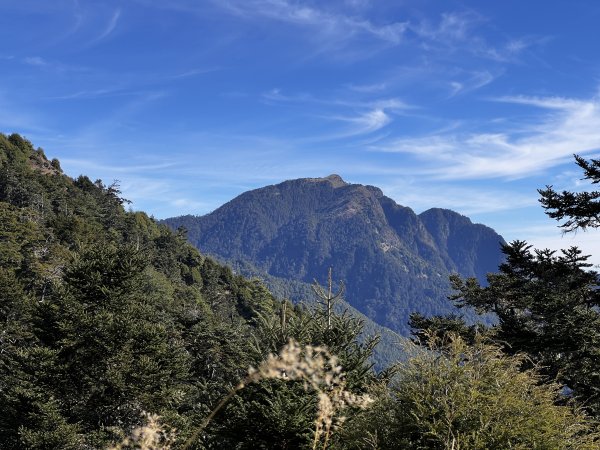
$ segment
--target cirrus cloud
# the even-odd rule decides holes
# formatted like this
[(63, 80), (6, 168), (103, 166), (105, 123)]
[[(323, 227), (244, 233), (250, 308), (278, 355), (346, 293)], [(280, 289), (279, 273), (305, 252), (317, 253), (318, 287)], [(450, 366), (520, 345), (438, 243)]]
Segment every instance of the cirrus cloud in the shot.
[(517, 96), (497, 98), (493, 101), (522, 105), (544, 110), (543, 114), (534, 121), (517, 126), (505, 125), (505, 129), (495, 132), (473, 133), (457, 132), (426, 136), (421, 136), (391, 140), (385, 143), (369, 147), (373, 151), (409, 154), (417, 159), (431, 161), (421, 169), (424, 174), (444, 179), (522, 178), (568, 161), (574, 153), (585, 155), (600, 149), (600, 102), (597, 97), (585, 100), (560, 97), (543, 97)]

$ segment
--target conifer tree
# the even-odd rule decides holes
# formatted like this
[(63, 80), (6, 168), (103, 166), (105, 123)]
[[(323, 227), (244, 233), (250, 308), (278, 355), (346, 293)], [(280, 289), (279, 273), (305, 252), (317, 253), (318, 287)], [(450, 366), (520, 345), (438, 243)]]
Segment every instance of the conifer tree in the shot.
[(328, 282), (327, 291), (315, 280), (312, 286), (312, 288), (317, 298), (317, 303), (323, 307), (323, 312), (327, 323), (326, 328), (327, 330), (331, 330), (332, 326), (332, 318), (334, 311), (334, 306), (344, 293), (344, 286), (342, 282), (337, 293), (333, 294), (332, 268), (330, 267), (328, 271)]
[(588, 256), (582, 255), (580, 250), (573, 248), (564, 251), (560, 255), (548, 250), (534, 250), (523, 241), (515, 241), (503, 247), (507, 258), (497, 274), (488, 274), (488, 286), (481, 286), (473, 277), (465, 280), (453, 275), (450, 280), (456, 292), (451, 298), (458, 307), (471, 307), (482, 313), (493, 313), (497, 319), (497, 325), (488, 330), (478, 327), (468, 327), (455, 318), (419, 320), (412, 321), (418, 335), (435, 332), (439, 337), (448, 332), (459, 332), (471, 340), (479, 333), (498, 343), (509, 354), (523, 353), (528, 355), (530, 362), (523, 367), (539, 366), (544, 382), (560, 382), (591, 412), (597, 416), (600, 412), (600, 284), (597, 273), (589, 270)]
[[(269, 353), (277, 353), (291, 338), (301, 345), (323, 346), (339, 358), (339, 363), (344, 374), (344, 387), (350, 392), (357, 394), (365, 393), (375, 384), (390, 376), (390, 372), (383, 372), (379, 377), (374, 373), (370, 359), (374, 347), (378, 341), (377, 337), (362, 337), (362, 322), (345, 312), (338, 314), (333, 307), (337, 299), (341, 298), (342, 288), (334, 295), (331, 269), (328, 273), (328, 286), (324, 288), (315, 282), (314, 291), (319, 301), (314, 309), (293, 308), (284, 301), (278, 307), (278, 314), (258, 314), (258, 327), (255, 333), (255, 361), (263, 360)], [(225, 445), (230, 448), (263, 448), (276, 449), (309, 448), (313, 440), (317, 405), (317, 398), (314, 392), (307, 392), (303, 382), (296, 381), (267, 380), (257, 384), (248, 386), (235, 397), (221, 415), (216, 417), (208, 430), (214, 433), (215, 445)], [(333, 441), (339, 443), (336, 436)]]
[[(596, 228), (600, 227), (600, 191), (594, 191), (572, 192), (568, 191), (558, 192), (554, 190), (553, 186), (549, 185), (544, 189), (540, 189), (539, 192), (541, 196), (540, 201), (548, 216), (559, 221), (564, 221), (560, 226), (567, 232), (575, 231), (579, 229)], [(578, 155), (574, 155), (577, 165), (584, 171), (584, 176), (583, 180), (589, 180), (592, 184), (596, 184), (600, 183), (600, 160), (592, 159), (588, 161)]]
[[(525, 364), (524, 368), (530, 367), (532, 363), (539, 366), (543, 381), (551, 383), (556, 381), (566, 387), (565, 392), (577, 398), (590, 413), (600, 418), (600, 281), (598, 272), (590, 270), (589, 256), (576, 247), (563, 250), (559, 253), (548, 250), (534, 250), (525, 241), (515, 241), (502, 247), (507, 261), (501, 265), (497, 274), (488, 274), (488, 286), (482, 286), (473, 278), (464, 280), (457, 276), (450, 277), (455, 293), (450, 299), (458, 306), (475, 308), (479, 313), (493, 313), (499, 322), (488, 331), (462, 325), (459, 318), (429, 319), (413, 316), (413, 325), (418, 336), (428, 329), (442, 335), (448, 331), (459, 331), (464, 337), (482, 331), (501, 345), (508, 354), (525, 353), (530, 359), (530, 364)], [(556, 192), (551, 185), (540, 191), (542, 205), (551, 218), (564, 221), (560, 226), (567, 232), (600, 226), (598, 218), (600, 192)], [(576, 155), (577, 164), (584, 170), (584, 178), (595, 184), (600, 182), (600, 160), (587, 161)]]

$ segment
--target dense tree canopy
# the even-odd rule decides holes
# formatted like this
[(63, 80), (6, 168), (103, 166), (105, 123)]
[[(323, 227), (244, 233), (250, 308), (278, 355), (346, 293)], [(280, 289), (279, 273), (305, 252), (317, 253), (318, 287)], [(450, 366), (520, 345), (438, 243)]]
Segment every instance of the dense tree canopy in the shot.
[[(8, 449), (76, 449), (102, 448), (119, 441), (123, 448), (136, 448), (126, 437), (152, 414), (160, 415), (133, 440), (163, 424), (174, 430), (169, 441), (176, 448), (206, 449), (239, 448), (396, 448), (402, 442), (409, 448), (488, 448), (519, 444), (522, 448), (585, 448), (595, 437), (592, 426), (576, 407), (551, 405), (557, 393), (553, 384), (538, 388), (536, 371), (517, 373), (526, 360), (521, 356), (498, 356), (496, 350), (477, 347), (479, 329), (464, 325), (454, 316), (454, 328), (476, 347), (423, 353), (410, 363), (376, 374), (372, 369), (371, 356), (378, 339), (362, 337), (363, 323), (351, 315), (320, 308), (305, 308), (278, 300), (257, 280), (246, 279), (201, 254), (186, 242), (185, 230), (172, 231), (141, 212), (126, 211), (118, 186), (81, 176), (73, 180), (62, 173), (58, 161), (50, 161), (20, 135), (0, 136), (0, 412), (0, 447)], [(542, 375), (565, 383), (592, 413), (598, 408), (598, 311), (596, 275), (586, 270), (585, 258), (575, 249), (558, 256), (545, 252), (532, 253), (526, 245), (519, 243), (506, 247), (508, 261), (485, 289), (473, 281), (453, 280), (459, 293), (455, 300), (499, 315), (497, 338), (507, 344), (508, 353), (523, 352), (546, 368)], [(259, 367), (268, 355), (279, 352), (291, 338), (303, 348), (325, 348), (335, 355), (335, 383), (329, 378), (330, 391), (320, 393), (303, 380), (287, 380), (285, 370), (237, 390), (251, 367)], [(368, 394), (378, 399), (372, 411), (350, 406), (335, 410), (325, 439), (317, 433), (325, 397), (342, 389), (348, 399)], [(440, 410), (458, 419), (450, 424), (439, 424)], [(446, 321), (421, 318), (419, 324), (443, 326)], [(387, 387), (396, 369), (400, 374), (390, 391)], [(224, 398), (231, 400), (213, 415)], [(467, 395), (479, 400), (461, 404)], [(483, 420), (495, 425), (487, 427), (477, 425)], [(456, 389), (443, 390), (452, 381)], [(167, 441), (155, 438), (156, 447)], [(448, 432), (458, 440), (447, 441)], [(528, 447), (534, 438), (540, 445)], [(495, 423), (507, 419), (505, 427)]]
[(159, 413), (184, 436), (223, 393), (244, 374), (251, 363), (250, 339), (257, 314), (268, 314), (278, 303), (266, 290), (206, 258), (185, 242), (185, 237), (155, 223), (143, 213), (125, 211), (118, 187), (81, 176), (74, 180), (61, 173), (59, 164), (48, 162), (40, 149), (35, 151), (29, 142), (17, 135), (0, 136), (0, 263), (0, 318), (3, 328), (0, 337), (0, 446), (4, 448), (60, 448), (101, 447), (140, 422), (144, 411)]
[[(347, 316), (335, 316), (332, 327), (326, 329), (321, 314), (277, 301), (259, 281), (245, 279), (203, 255), (187, 243), (184, 229), (174, 233), (141, 212), (126, 212), (118, 186), (81, 176), (74, 180), (61, 173), (59, 162), (49, 162), (43, 153), (19, 135), (0, 137), (0, 336), (0, 448), (101, 448), (127, 434), (130, 429), (141, 424), (147, 412), (162, 415), (162, 421), (176, 429), (176, 446), (188, 438), (223, 396), (269, 353), (276, 352), (292, 337), (304, 345), (327, 345), (340, 356), (349, 389), (361, 393), (376, 379), (369, 362), (374, 343), (360, 343), (356, 340), (362, 329), (360, 321)], [(312, 444), (317, 398), (300, 384), (268, 379), (240, 393), (193, 444), (193, 448), (298, 448)]]
[(508, 260), (500, 266), (499, 274), (489, 274), (487, 287), (480, 286), (474, 279), (463, 280), (453, 276), (453, 286), (458, 293), (451, 298), (460, 306), (472, 306), (483, 312), (492, 312), (498, 317), (498, 323), (494, 330), (494, 338), (499, 342), (503, 342), (508, 353), (525, 353), (538, 365), (548, 380), (557, 380), (566, 386), (596, 414), (600, 412), (600, 305), (598, 273), (588, 270), (587, 258), (576, 248), (565, 250), (559, 255), (547, 250), (541, 251), (532, 251), (530, 246), (520, 240), (503, 247)]

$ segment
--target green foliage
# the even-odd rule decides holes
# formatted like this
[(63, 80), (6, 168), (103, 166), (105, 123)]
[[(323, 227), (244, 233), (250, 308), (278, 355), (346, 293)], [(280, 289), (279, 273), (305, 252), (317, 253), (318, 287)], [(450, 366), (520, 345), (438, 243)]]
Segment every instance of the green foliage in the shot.
[(458, 293), (453, 298), (458, 305), (472, 306), (483, 312), (494, 312), (498, 318), (498, 326), (494, 329), (497, 341), (505, 343), (505, 348), (509, 353), (522, 352), (527, 354), (533, 362), (540, 365), (542, 374), (549, 380), (555, 380), (565, 385), (596, 415), (600, 412), (600, 314), (599, 282), (597, 273), (588, 269), (587, 257), (575, 248), (564, 250), (560, 256), (548, 250), (531, 251), (531, 246), (521, 241), (515, 241), (504, 248), (507, 257), (498, 274), (491, 274), (488, 278), (489, 285), (483, 288), (473, 279), (463, 280), (458, 277), (453, 277), (453, 284)]
[(539, 376), (531, 370), (522, 371), (523, 356), (507, 356), (497, 347), (486, 345), (479, 339), (469, 346), (461, 338), (454, 338), (447, 342), (429, 342), (432, 351), (417, 347), (410, 349), (411, 356), (406, 363), (401, 365), (391, 391), (378, 389), (379, 398), (375, 406), (349, 422), (344, 437), (348, 448), (409, 449), (467, 449), (471, 450), (502, 449), (597, 449), (600, 437), (593, 424), (580, 411), (569, 406), (557, 406), (553, 403), (559, 394), (559, 386), (539, 384)]
[[(367, 342), (372, 336), (379, 336), (379, 340), (374, 348), (369, 361), (373, 366), (376, 372), (381, 372), (403, 358), (404, 352), (401, 344), (405, 338), (387, 328), (377, 324), (346, 302), (344, 298), (340, 298), (334, 305), (334, 310), (337, 315), (345, 315), (350, 316), (361, 323), (362, 331), (358, 338), (358, 342)], [(289, 299), (300, 305), (309, 309), (317, 309), (317, 303), (312, 284), (283, 278), (274, 277), (258, 269), (250, 263), (239, 263), (231, 265), (235, 271), (253, 279), (260, 279), (268, 288), (277, 299)], [(302, 333), (303, 327), (297, 327), (292, 324), (285, 329), (285, 336), (279, 339), (279, 346), (283, 345), (290, 337), (294, 337), (297, 341), (305, 342), (301, 335), (294, 333)], [(297, 308), (289, 304), (286, 312)], [(293, 320), (293, 315), (288, 314), (288, 319)], [(281, 316), (281, 311), (276, 312), (277, 317)], [(273, 315), (273, 322), (279, 321)], [(272, 349), (279, 348), (275, 344)]]
[[(309, 448), (313, 441), (317, 403), (316, 392), (308, 392), (303, 383), (268, 380), (245, 388), (227, 408), (221, 416), (217, 417), (212, 427), (218, 431), (218, 442), (225, 442), (228, 448)], [(362, 342), (358, 339), (362, 332), (362, 321), (347, 314), (329, 314), (327, 309), (323, 306), (308, 310), (284, 302), (279, 307), (276, 315), (264, 312), (258, 315), (255, 336), (254, 360), (264, 360), (269, 354), (276, 353), (292, 338), (302, 346), (324, 346), (339, 359), (339, 364), (344, 374), (344, 388), (355, 394), (365, 393), (372, 385), (391, 375), (387, 372), (376, 376), (369, 361), (378, 339), (372, 338)], [(346, 411), (351, 415), (355, 411)]]
[[(559, 221), (563, 220), (565, 221), (560, 225), (567, 233), (579, 229), (596, 228), (600, 226), (600, 192), (596, 191), (571, 192), (567, 191), (560, 193), (555, 191), (552, 186), (546, 186), (546, 188), (538, 190), (541, 196), (540, 201), (548, 216)], [(575, 159), (578, 166), (583, 169), (584, 175), (583, 179), (588, 180), (593, 184), (600, 182), (600, 160), (592, 159), (588, 161), (579, 156), (575, 155)]]
[(482, 324), (467, 325), (463, 317), (456, 315), (425, 317), (417, 312), (410, 315), (410, 323), (414, 337), (413, 341), (421, 345), (427, 346), (433, 335), (437, 339), (445, 339), (448, 334), (459, 336), (466, 342), (470, 344), (474, 343), (477, 337), (489, 333), (489, 329)]
[(60, 412), (60, 408), (55, 399), (40, 398), (31, 402), (31, 408), (28, 412), (20, 411), (25, 416), (22, 424), (19, 428), (19, 444), (28, 449), (49, 449), (73, 450), (81, 448), (82, 440), (79, 434), (78, 426), (67, 422)]
[[(277, 283), (294, 282), (311, 283), (333, 267), (337, 276), (347, 283), (347, 302), (373, 321), (407, 337), (410, 333), (408, 322), (410, 312), (419, 312), (426, 315), (451, 313), (457, 311), (445, 300), (449, 290), (448, 275), (457, 272), (465, 276), (474, 276), (483, 281), (486, 273), (495, 270), (501, 261), (500, 245), (502, 238), (489, 228), (471, 222), (468, 218), (448, 210), (432, 209), (417, 216), (410, 208), (402, 207), (383, 195), (379, 188), (344, 183), (339, 177), (293, 180), (244, 193), (205, 217), (185, 216), (163, 221), (174, 230), (183, 227), (187, 230), (190, 242), (203, 251), (216, 255), (229, 265), (252, 265), (260, 271), (278, 279)], [(283, 296), (294, 301), (304, 300), (292, 283), (282, 286), (293, 291)], [(465, 315), (474, 318), (472, 311), (464, 311)]]
[[(362, 320), (339, 309), (332, 315), (319, 308), (305, 308), (277, 301), (258, 279), (248, 280), (201, 254), (187, 242), (184, 230), (172, 231), (140, 212), (126, 212), (117, 184), (108, 184), (81, 176), (74, 180), (61, 173), (59, 161), (48, 161), (43, 152), (18, 135), (0, 136), (0, 412), (0, 448), (56, 449), (103, 448), (126, 437), (143, 424), (149, 412), (177, 430), (173, 447), (182, 446), (220, 401), (269, 353), (276, 353), (292, 338), (304, 345), (325, 345), (337, 356), (346, 376), (339, 384), (351, 394), (374, 393), (380, 400), (371, 414), (347, 407), (348, 425), (336, 430), (329, 442), (332, 448), (369, 448), (365, 436), (382, 448), (396, 448), (401, 441), (414, 446), (444, 445), (434, 439), (444, 434), (436, 415), (442, 406), (453, 406), (459, 420), (449, 427), (467, 448), (502, 448), (507, 439), (529, 443), (524, 435), (531, 432), (540, 448), (584, 448), (593, 436), (581, 415), (568, 409), (546, 409), (556, 395), (555, 388), (537, 387), (538, 378), (529, 371), (519, 375), (512, 369), (524, 366), (524, 360), (498, 356), (495, 349), (478, 353), (476, 330), (453, 322), (455, 329), (470, 337), (473, 349), (424, 353), (404, 367), (392, 393), (383, 387), (391, 380), (392, 370), (375, 375), (370, 363), (376, 340), (365, 337)], [(498, 336), (506, 340), (526, 331), (531, 343), (515, 338), (512, 345), (530, 353), (533, 360), (548, 364), (548, 374), (555, 373), (580, 396), (594, 400), (598, 309), (595, 280), (585, 269), (585, 259), (574, 251), (561, 257), (515, 251), (509, 258), (507, 273), (490, 279), (490, 288), (509, 293)], [(319, 404), (316, 394), (298, 381), (266, 379), (245, 388), (220, 412), (192, 445), (196, 448), (310, 448)], [(457, 300), (484, 310), (490, 309), (486, 289), (469, 280)], [(416, 317), (414, 326), (444, 329), (449, 323)], [(443, 383), (454, 383), (448, 402), (438, 405)], [(559, 299), (565, 298), (573, 313), (567, 320)], [(525, 291), (529, 303), (509, 304)], [(394, 211), (394, 226), (402, 227), (401, 211)], [(494, 422), (492, 429), (478, 426), (479, 419)], [(528, 417), (536, 407), (541, 411), (536, 421)], [(556, 342), (569, 344), (559, 351)], [(432, 394), (425, 400), (423, 386)]]
[(209, 448), (251, 449), (295, 449), (310, 448), (312, 443), (315, 425), (316, 407), (316, 397), (305, 390), (301, 382), (289, 382), (277, 380), (265, 380), (260, 383), (248, 386), (236, 396), (223, 415), (211, 428), (216, 431), (212, 442), (208, 442)]
[(126, 213), (116, 183), (108, 186), (83, 176), (73, 180), (61, 173), (58, 162), (51, 163), (27, 141), (17, 135), (0, 136), (0, 318), (0, 411), (0, 448), (100, 448), (142, 422), (142, 410), (159, 413), (178, 430), (181, 440), (209, 410), (209, 405), (246, 371), (250, 363), (250, 337), (258, 313), (268, 314), (275, 304), (271, 295), (257, 283), (248, 281), (206, 258), (185, 242), (185, 236), (173, 233), (140, 212)]

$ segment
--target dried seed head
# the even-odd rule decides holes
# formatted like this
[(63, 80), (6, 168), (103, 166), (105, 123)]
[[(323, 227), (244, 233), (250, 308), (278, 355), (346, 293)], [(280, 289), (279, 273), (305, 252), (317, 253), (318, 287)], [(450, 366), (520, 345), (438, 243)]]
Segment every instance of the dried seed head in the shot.
[(154, 414), (146, 414), (147, 420), (146, 424), (133, 430), (130, 436), (115, 445), (108, 448), (108, 450), (140, 449), (145, 450), (149, 450), (170, 449), (174, 441), (174, 430), (168, 429), (161, 424), (159, 416)]
[[(278, 355), (271, 354), (256, 368), (250, 368), (246, 382), (256, 382), (266, 379), (303, 380), (305, 389), (310, 387), (317, 393), (318, 401), (318, 413), (315, 422), (315, 446), (324, 433), (327, 438), (334, 423), (334, 419), (338, 411), (348, 407), (367, 408), (374, 400), (367, 395), (358, 395), (346, 390), (343, 371), (338, 358), (330, 353), (326, 347), (301, 346), (291, 339), (281, 350)], [(339, 427), (346, 418), (341, 416), (335, 419), (335, 425)]]

